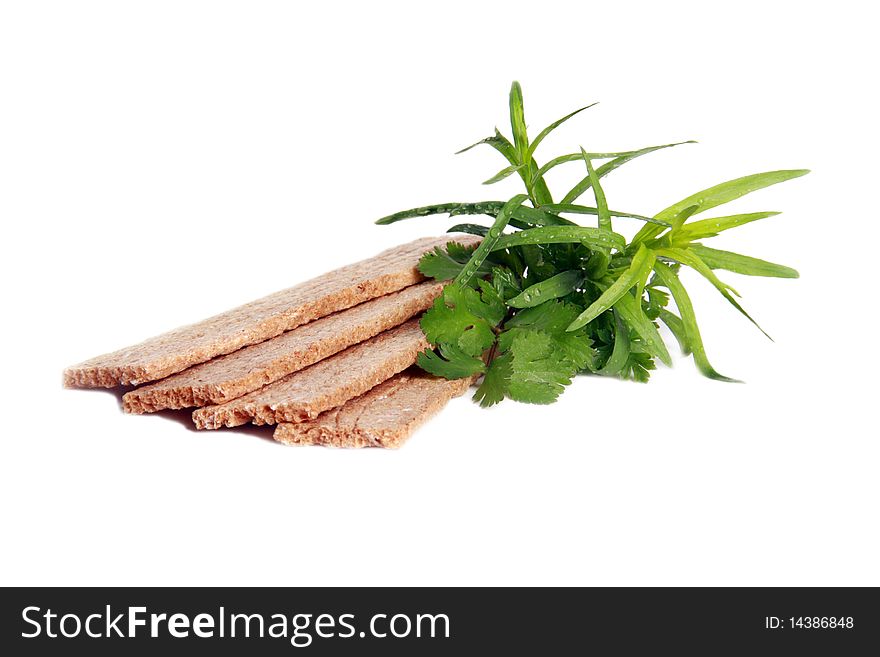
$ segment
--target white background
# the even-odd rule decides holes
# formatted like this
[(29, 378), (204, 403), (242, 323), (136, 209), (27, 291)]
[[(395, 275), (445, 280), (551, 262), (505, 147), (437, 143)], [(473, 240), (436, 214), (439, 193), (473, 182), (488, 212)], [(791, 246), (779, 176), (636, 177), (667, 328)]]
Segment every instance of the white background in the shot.
[[(218, 585), (442, 584), (733, 585), (878, 585), (877, 302), (877, 158), (876, 37), (863, 2), (600, 3), (492, 3), (4, 2), (0, 8), (0, 202), (3, 235), (1, 581), (5, 584)], [(489, 147), (453, 157), (453, 151), (506, 126), (510, 80), (522, 80), (531, 134), (577, 106), (602, 101), (543, 142), (538, 159), (577, 149), (618, 150), (693, 138), (701, 142), (646, 156), (605, 179), (611, 205), (650, 214), (704, 187), (751, 172), (808, 167), (812, 175), (742, 198), (730, 210), (785, 210), (783, 215), (726, 234), (715, 244), (798, 267), (800, 281), (727, 277), (775, 340), (767, 341), (696, 276), (688, 278), (711, 359), (721, 372), (747, 380), (742, 386), (700, 378), (689, 359), (657, 372), (649, 385), (583, 377), (552, 407), (503, 404), (488, 412), (459, 398), (398, 451), (341, 451), (277, 446), (266, 429), (199, 433), (188, 429), (185, 412), (171, 418), (124, 416), (113, 393), (61, 389), (63, 367), (243, 303), (417, 236), (442, 233), (451, 223), (441, 218), (377, 228), (371, 220), (398, 209), (432, 202), (508, 198), (517, 188), (513, 178), (492, 189), (478, 184), (505, 164)], [(550, 176), (551, 189), (561, 189), (583, 173), (576, 167)]]

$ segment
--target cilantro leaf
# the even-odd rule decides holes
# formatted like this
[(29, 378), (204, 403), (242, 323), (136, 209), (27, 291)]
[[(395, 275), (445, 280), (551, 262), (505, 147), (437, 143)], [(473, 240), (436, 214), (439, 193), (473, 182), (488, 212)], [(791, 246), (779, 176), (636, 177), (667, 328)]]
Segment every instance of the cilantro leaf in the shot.
[(474, 297), (469, 296), (467, 300), (468, 306), (472, 311), (485, 319), (495, 326), (501, 323), (507, 313), (507, 307), (503, 299), (497, 290), (490, 282), (482, 279), (478, 281), (478, 286), (480, 290), (480, 304), (474, 307)]
[(466, 353), (454, 345), (441, 343), (438, 347), (439, 355), (436, 351), (426, 350), (418, 354), (417, 364), (424, 370), (432, 374), (448, 379), (458, 379), (468, 377), (485, 371), (485, 366), (482, 360)]
[(508, 391), (512, 370), (511, 362), (512, 358), (511, 354), (505, 353), (495, 358), (489, 366), (481, 384), (474, 393), (473, 399), (483, 407), (487, 407), (498, 403), (503, 400)]
[(652, 357), (646, 353), (633, 350), (629, 354), (627, 361), (620, 373), (620, 378), (627, 380), (632, 380), (637, 382), (646, 383), (650, 379), (650, 371), (657, 369)]
[(596, 353), (592, 346), (592, 342), (583, 328), (567, 333), (567, 328), (583, 309), (573, 304), (553, 300), (528, 309), (522, 310), (504, 326), (508, 329), (499, 337), (499, 347), (505, 351), (510, 349), (512, 342), (517, 336), (527, 332), (541, 331), (549, 336), (556, 351), (571, 363), (576, 371), (591, 368), (595, 363)]
[(445, 252), (442, 248), (438, 246), (423, 255), (419, 261), (418, 266), (419, 271), (427, 277), (439, 280), (446, 280), (454, 278), (463, 267), (463, 264), (456, 261)]
[(458, 262), (465, 264), (467, 263), (477, 246), (475, 245), (466, 246), (454, 241), (449, 241), (446, 246), (446, 250), (449, 256)]
[(509, 328), (529, 328), (557, 333), (567, 328), (566, 320), (571, 316), (575, 316), (580, 310), (575, 305), (555, 300), (551, 300), (530, 308), (521, 310), (510, 320), (505, 324)]
[(647, 304), (643, 304), (643, 309), (647, 317), (653, 321), (658, 319), (661, 313), (667, 306), (670, 298), (668, 293), (653, 286), (646, 287), (648, 295), (648, 300)]
[[(423, 255), (419, 261), (418, 268), (423, 275), (438, 280), (447, 280), (455, 278), (462, 270), (476, 247), (467, 247), (454, 242), (449, 242), (445, 250), (438, 246)], [(478, 275), (484, 275), (490, 273), (490, 267), (485, 264), (478, 269)]]
[(428, 340), (435, 345), (440, 344), (455, 345), (470, 356), (478, 357), (495, 342), (495, 334), (493, 329), (503, 318), (503, 303), (491, 285), (481, 280), (483, 295), (472, 288), (452, 284), (447, 286), (431, 307), (422, 317), (420, 325)]
[(547, 404), (555, 401), (566, 385), (571, 384), (571, 378), (576, 372), (570, 361), (557, 352), (553, 339), (549, 335), (540, 331), (530, 331), (514, 337), (510, 346), (511, 362), (511, 372), (507, 395), (512, 399), (527, 403)]

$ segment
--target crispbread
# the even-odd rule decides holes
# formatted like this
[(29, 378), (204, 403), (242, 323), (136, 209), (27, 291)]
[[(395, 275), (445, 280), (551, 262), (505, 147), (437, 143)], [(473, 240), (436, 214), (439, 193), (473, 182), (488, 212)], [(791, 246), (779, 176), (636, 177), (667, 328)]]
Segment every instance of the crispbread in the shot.
[(402, 323), (429, 307), (443, 288), (443, 283), (427, 281), (375, 299), (306, 324), (276, 337), (195, 366), (154, 383), (136, 389), (123, 395), (123, 408), (130, 413), (154, 412), (163, 409), (221, 404), (260, 388)]
[(257, 424), (272, 424), (282, 422), (301, 422), (315, 417), (322, 412), (333, 408), (367, 391), (413, 364), (416, 360), (418, 353), (429, 346), (421, 330), (417, 319), (413, 319), (400, 326), (380, 334), (282, 379), (227, 403), (198, 409), (193, 412), (193, 419), (198, 429), (213, 429), (237, 426), (250, 422)]
[(475, 236), (447, 236), (424, 238), (387, 250), (372, 258), (355, 263), (194, 324), (178, 328), (130, 347), (94, 358), (69, 368), (64, 373), (64, 384), (69, 387), (109, 387), (132, 384), (136, 385), (160, 379), (216, 357), (268, 339), (313, 320), (417, 283), (424, 278), (417, 270), (417, 263), (422, 254), (451, 240), (470, 245), (480, 241)]
[(374, 447), (397, 448), (408, 438), (417, 427), (441, 409), (451, 399), (464, 393), (471, 383), (471, 379), (446, 380), (412, 369), (399, 374), (362, 395), (307, 422), (278, 424), (274, 432), (274, 439), (285, 444), (298, 445), (313, 444), (336, 447)]

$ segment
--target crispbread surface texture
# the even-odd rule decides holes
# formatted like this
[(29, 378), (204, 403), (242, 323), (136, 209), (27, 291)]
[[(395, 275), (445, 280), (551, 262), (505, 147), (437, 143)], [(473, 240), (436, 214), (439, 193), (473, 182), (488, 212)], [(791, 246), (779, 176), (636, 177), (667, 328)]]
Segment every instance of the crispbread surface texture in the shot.
[(123, 395), (123, 410), (132, 413), (143, 413), (161, 410), (222, 404), (265, 386), (404, 322), (428, 308), (443, 288), (443, 283), (426, 281), (319, 319), (265, 341), (194, 366), (156, 382), (138, 388)]
[[(472, 246), (480, 239), (470, 235), (421, 238), (387, 250), (373, 257), (338, 269), (303, 283), (238, 307), (197, 323), (181, 327), (126, 348), (96, 357), (66, 369), (63, 377), (64, 385), (71, 387), (112, 387), (120, 385), (137, 385), (161, 379), (213, 358), (271, 338), (311, 321), (420, 282), (424, 278), (417, 268), (418, 259), (426, 252), (451, 240)], [(230, 276), (235, 274), (235, 264), (231, 261), (228, 265)]]
[(238, 426), (246, 423), (263, 424), (274, 424), (282, 422), (303, 422), (362, 394), (415, 363), (419, 352), (429, 347), (416, 318), (398, 327), (391, 329), (271, 384), (226, 403), (197, 409), (193, 413), (193, 419), (198, 429), (215, 429)]
[(285, 444), (298, 445), (318, 445), (353, 448), (370, 447), (399, 448), (416, 428), (445, 406), (449, 400), (464, 393), (471, 383), (471, 379), (449, 380), (432, 376), (412, 368), (393, 377), (364, 394), (322, 414), (316, 418), (302, 423), (281, 423), (275, 428), (274, 439)]

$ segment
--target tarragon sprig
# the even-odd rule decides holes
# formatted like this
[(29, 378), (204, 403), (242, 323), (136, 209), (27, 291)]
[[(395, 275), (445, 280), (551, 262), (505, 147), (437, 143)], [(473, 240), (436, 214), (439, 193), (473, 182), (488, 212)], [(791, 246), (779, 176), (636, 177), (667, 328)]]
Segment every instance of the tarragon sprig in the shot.
[[(718, 269), (753, 276), (797, 278), (795, 269), (749, 256), (708, 247), (702, 242), (728, 230), (773, 216), (778, 212), (753, 212), (696, 220), (696, 215), (766, 187), (804, 175), (808, 170), (779, 170), (745, 176), (702, 190), (650, 216), (610, 208), (600, 180), (636, 157), (694, 141), (673, 143), (627, 151), (566, 153), (539, 165), (535, 156), (539, 145), (556, 128), (596, 103), (578, 109), (549, 124), (533, 141), (529, 140), (520, 84), (513, 82), (509, 102), (512, 141), (496, 129), (495, 134), (461, 150), (460, 154), (485, 143), (502, 154), (508, 164), (483, 183), (491, 185), (518, 174), (526, 190), (506, 201), (443, 203), (401, 211), (376, 221), (380, 224), (439, 214), (490, 217), (492, 224), (458, 223), (449, 230), (484, 236), (479, 246), (467, 248), (450, 241), (446, 249), (436, 249), (422, 257), (419, 266), (425, 276), (442, 280), (453, 279), (420, 322), (433, 348), (420, 354), (418, 364), (428, 372), (451, 379), (483, 375), (473, 399), (486, 407), (507, 398), (530, 403), (552, 403), (577, 374), (590, 373), (646, 382), (657, 360), (671, 365), (670, 355), (658, 329), (661, 323), (669, 329), (685, 355), (691, 355), (700, 373), (717, 380), (735, 381), (718, 373), (708, 361), (691, 300), (678, 274), (682, 266), (694, 269), (743, 315), (756, 324), (738, 301), (739, 293), (716, 276)], [(571, 162), (585, 167), (585, 175), (555, 203), (544, 176), (557, 167)], [(613, 229), (615, 219), (642, 221), (641, 228), (629, 242)], [(597, 226), (580, 226), (570, 215), (595, 215)], [(583, 205), (578, 199), (591, 190), (595, 205)]]

